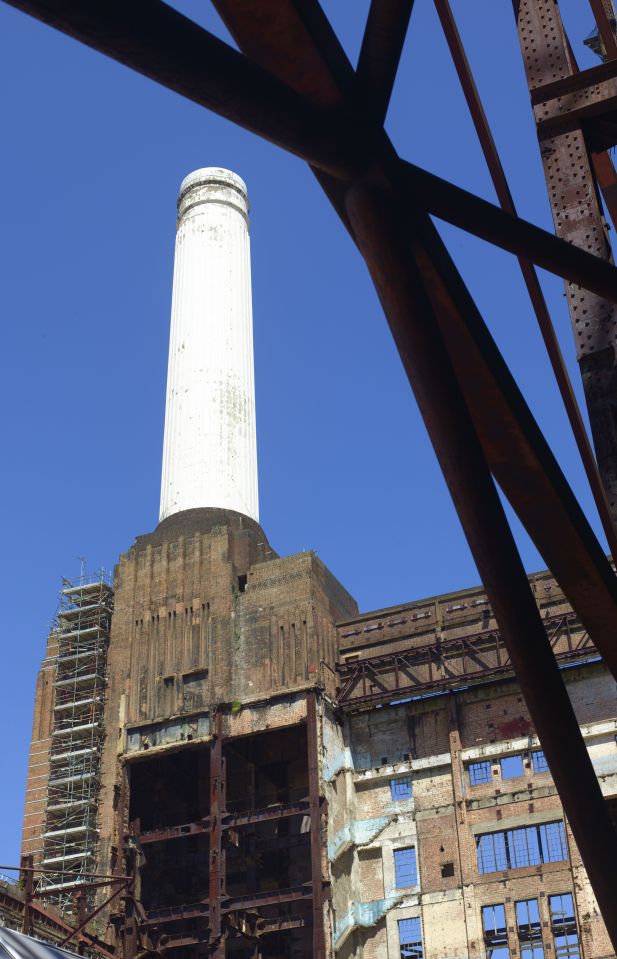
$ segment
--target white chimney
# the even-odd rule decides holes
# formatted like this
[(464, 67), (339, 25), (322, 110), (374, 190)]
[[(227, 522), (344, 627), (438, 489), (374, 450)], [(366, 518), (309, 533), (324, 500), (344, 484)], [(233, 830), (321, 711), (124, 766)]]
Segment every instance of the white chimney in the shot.
[(181, 184), (178, 204), (160, 510), (160, 520), (182, 510), (204, 507), (231, 509), (258, 521), (258, 500), (251, 288), (247, 191), (241, 178), (229, 170), (205, 167), (188, 175)]

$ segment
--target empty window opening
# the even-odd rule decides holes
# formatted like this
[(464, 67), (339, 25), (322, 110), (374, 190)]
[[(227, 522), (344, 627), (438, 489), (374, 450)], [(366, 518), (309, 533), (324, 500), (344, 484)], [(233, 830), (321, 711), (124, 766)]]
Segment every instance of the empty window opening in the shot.
[(245, 592), (247, 584), (247, 574), (238, 576), (238, 591), (241, 593)]
[(480, 761), (482, 762), (471, 763), (468, 768), (470, 785), (477, 785), (492, 782), (492, 767), (490, 761)]
[(549, 896), (549, 910), (551, 922), (551, 927), (554, 939), (556, 959), (580, 959), (580, 942), (574, 912), (573, 896), (569, 893)]
[(398, 925), (400, 949), (400, 955), (401, 959), (423, 959), (423, 949), (422, 942), (421, 921), (419, 917), (415, 918), (398, 920)]
[(397, 888), (401, 888), (417, 885), (417, 870), (416, 851), (415, 847), (408, 847), (400, 849), (394, 849), (395, 884)]
[(486, 947), (487, 959), (508, 959), (509, 953), (505, 912), (505, 904), (495, 904), (482, 907), (482, 919), (484, 935), (484, 942)]
[(454, 876), (454, 862), (446, 862), (441, 865), (441, 878), (449, 878)]
[(391, 798), (394, 801), (398, 801), (412, 798), (413, 794), (412, 782), (411, 777), (407, 776), (408, 777), (400, 777), (390, 780)]
[(520, 753), (516, 755), (508, 756), (500, 758), (501, 775), (503, 779), (516, 778), (524, 775), (523, 757)]
[(517, 924), (517, 929), (520, 945), (521, 959), (543, 959), (544, 953), (538, 903), (537, 899), (531, 899), (515, 902)]
[(533, 772), (538, 773), (549, 772), (549, 767), (544, 752), (540, 750), (534, 750), (532, 752)]
[(478, 869), (480, 874), (559, 861), (567, 861), (568, 855), (563, 820), (505, 831), (497, 831), (476, 836)]

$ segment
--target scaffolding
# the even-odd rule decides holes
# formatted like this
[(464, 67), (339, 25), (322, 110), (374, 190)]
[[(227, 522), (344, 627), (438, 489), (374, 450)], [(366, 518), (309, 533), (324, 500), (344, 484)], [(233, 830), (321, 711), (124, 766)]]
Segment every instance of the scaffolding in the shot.
[(104, 733), (103, 719), (106, 682), (107, 653), (113, 608), (113, 591), (109, 576), (102, 570), (96, 574), (81, 577), (76, 583), (65, 582), (60, 594), (60, 607), (52, 632), (58, 643), (54, 687), (54, 712), (42, 864), (46, 872), (42, 877), (39, 892), (63, 910), (72, 907), (75, 891), (93, 870), (98, 842), (97, 806), (100, 783), (100, 764)]

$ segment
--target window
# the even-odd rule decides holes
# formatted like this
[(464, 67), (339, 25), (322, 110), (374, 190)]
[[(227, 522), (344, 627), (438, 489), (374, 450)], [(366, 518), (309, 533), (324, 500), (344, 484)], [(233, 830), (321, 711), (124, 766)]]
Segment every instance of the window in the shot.
[(505, 831), (488, 833), (476, 836), (478, 867), (480, 874), (550, 862), (565, 861), (568, 857), (563, 820)]
[(538, 903), (537, 899), (532, 899), (516, 902), (517, 930), (521, 948), (521, 959), (543, 959), (544, 953)]
[(416, 851), (414, 847), (408, 847), (394, 850), (395, 884), (397, 888), (417, 885), (417, 874)]
[(423, 951), (421, 931), (421, 921), (419, 917), (418, 918), (404, 919), (398, 921), (400, 952), (401, 959), (423, 959)]
[(519, 754), (500, 758), (501, 773), (502, 779), (514, 778), (519, 777), (524, 775), (523, 758), (521, 754)]
[(488, 959), (508, 959), (509, 953), (505, 913), (505, 908), (503, 904), (482, 906), (482, 919), (484, 934), (484, 940)]
[(470, 783), (472, 785), (477, 785), (492, 782), (492, 767), (490, 761), (481, 761), (483, 762), (471, 763), (468, 768)]
[(411, 777), (401, 777), (390, 780), (391, 795), (392, 801), (398, 801), (412, 798), (413, 794)]
[(533, 769), (535, 773), (549, 772), (549, 767), (544, 752), (540, 750), (536, 750), (532, 752)]
[(555, 959), (580, 959), (580, 945), (574, 913), (573, 896), (569, 893), (549, 896), (549, 909), (555, 946)]

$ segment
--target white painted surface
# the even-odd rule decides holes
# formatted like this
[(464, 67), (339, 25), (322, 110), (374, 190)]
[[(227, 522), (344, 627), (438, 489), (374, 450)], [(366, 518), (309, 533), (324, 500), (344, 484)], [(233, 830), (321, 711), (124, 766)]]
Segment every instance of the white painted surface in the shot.
[(187, 175), (180, 187), (175, 255), (161, 491), (160, 519), (186, 509), (205, 507), (232, 509), (258, 521), (258, 500), (248, 203), (245, 184), (235, 173), (219, 168), (204, 168)]

